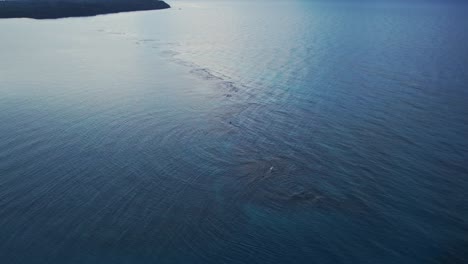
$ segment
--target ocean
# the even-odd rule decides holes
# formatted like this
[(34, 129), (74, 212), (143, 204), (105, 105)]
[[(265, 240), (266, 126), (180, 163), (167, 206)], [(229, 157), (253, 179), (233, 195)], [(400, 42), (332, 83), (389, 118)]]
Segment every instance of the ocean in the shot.
[(5, 264), (122, 263), (308, 263), (451, 264), (468, 263), (468, 5), (462, 2), (434, 1), (173, 1), (171, 9), (90, 17), (52, 20), (9, 19), (0, 21), (0, 262)]

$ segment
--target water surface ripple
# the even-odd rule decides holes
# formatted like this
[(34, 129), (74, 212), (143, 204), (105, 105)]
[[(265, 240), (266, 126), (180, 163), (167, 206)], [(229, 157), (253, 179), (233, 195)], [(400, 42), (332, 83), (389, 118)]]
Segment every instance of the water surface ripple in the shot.
[(296, 1), (261, 2), (199, 1), (175, 2), (171, 10), (132, 13), (86, 18), (40, 21), (17, 19), (0, 21), (0, 222), (0, 257), (2, 263), (405, 263), (466, 263), (468, 259), (468, 165), (468, 89), (467, 6), (461, 3), (380, 1), (376, 2)]

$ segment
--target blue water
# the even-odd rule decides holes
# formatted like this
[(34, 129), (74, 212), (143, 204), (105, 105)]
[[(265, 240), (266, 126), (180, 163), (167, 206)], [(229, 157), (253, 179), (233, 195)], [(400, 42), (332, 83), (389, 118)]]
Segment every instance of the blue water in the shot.
[(41, 21), (22, 19), (0, 20), (0, 263), (17, 264), (48, 263), (370, 263), (468, 263), (468, 6), (460, 2), (430, 1), (237, 1), (173, 1), (171, 10), (130, 13), (94, 17)]

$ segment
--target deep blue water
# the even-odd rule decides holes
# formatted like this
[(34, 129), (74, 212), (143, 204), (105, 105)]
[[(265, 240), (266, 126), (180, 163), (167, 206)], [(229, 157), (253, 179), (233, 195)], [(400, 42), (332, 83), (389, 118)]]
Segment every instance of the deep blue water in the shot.
[(460, 2), (426, 1), (351, 1), (345, 2), (305, 1), (239, 2), (217, 1), (173, 1), (171, 10), (130, 13), (95, 17), (41, 21), (22, 19), (0, 20), (0, 263), (15, 264), (49, 263), (290, 263), (421, 263), (468, 264), (468, 6)]

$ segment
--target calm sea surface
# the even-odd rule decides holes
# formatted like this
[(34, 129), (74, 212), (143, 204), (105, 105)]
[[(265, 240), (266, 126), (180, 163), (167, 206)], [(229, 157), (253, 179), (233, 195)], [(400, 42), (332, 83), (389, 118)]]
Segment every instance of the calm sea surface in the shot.
[(292, 263), (447, 264), (468, 263), (468, 5), (459, 3), (412, 1), (351, 2), (279, 1), (265, 2), (173, 1), (171, 10), (130, 13), (95, 17), (39, 21), (22, 19), (0, 20), (0, 262), (5, 264), (128, 263)]

